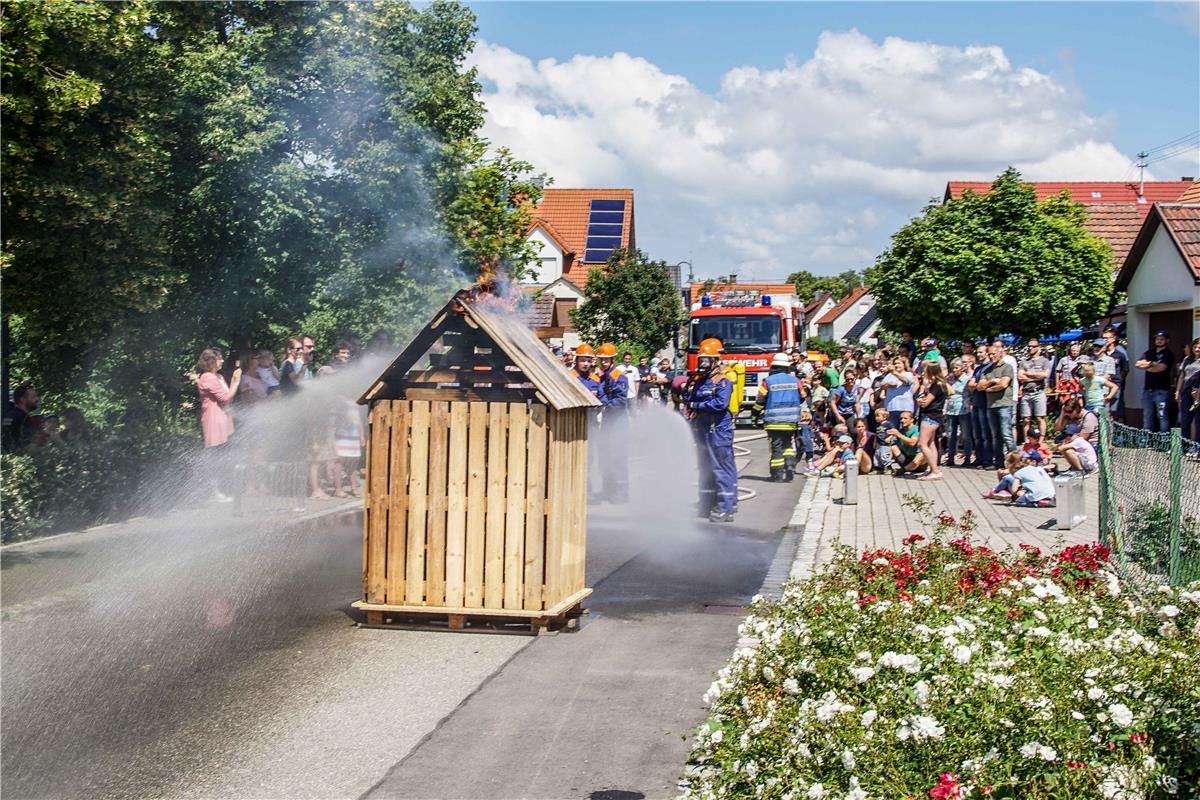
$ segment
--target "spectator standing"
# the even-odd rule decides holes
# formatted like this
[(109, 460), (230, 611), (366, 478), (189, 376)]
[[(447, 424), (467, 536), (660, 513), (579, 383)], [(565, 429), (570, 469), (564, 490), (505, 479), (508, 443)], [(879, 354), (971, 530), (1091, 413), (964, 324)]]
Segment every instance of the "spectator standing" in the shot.
[(960, 357), (951, 361), (951, 386), (953, 391), (945, 402), (945, 417), (947, 421), (947, 452), (946, 465), (954, 467), (961, 437), (964, 456), (964, 464), (969, 461), (973, 446), (970, 419), (970, 406), (967, 388), (971, 378), (971, 374), (969, 357), (965, 359)]
[(899, 352), (898, 357), (903, 358), (906, 362), (906, 370), (912, 365), (916, 357), (917, 347), (910, 332), (906, 331), (901, 333), (901, 340), (898, 347)]
[(1160, 330), (1154, 334), (1154, 346), (1147, 350), (1134, 365), (1145, 372), (1145, 381), (1142, 395), (1143, 429), (1167, 432), (1170, 424), (1168, 408), (1171, 392), (1171, 374), (1176, 362), (1174, 353), (1168, 348), (1168, 337), (1165, 331)]
[(834, 413), (837, 423), (846, 425), (848, 430), (852, 430), (858, 406), (856, 393), (854, 388), (857, 380), (854, 368), (847, 368), (843, 374), (843, 380), (841, 384), (832, 390), (829, 397), (831, 407)]
[(976, 467), (992, 468), (994, 459), (993, 448), (993, 437), (990, 424), (987, 405), (987, 393), (984, 389), (984, 383), (993, 363), (989, 348), (982, 344), (977, 350), (978, 362), (974, 368), (967, 387), (970, 393), (972, 436), (974, 447), (974, 458), (970, 465)]
[(900, 417), (904, 411), (913, 412), (915, 408), (913, 397), (913, 392), (915, 380), (913, 374), (908, 371), (908, 366), (904, 357), (898, 355), (889, 366), (885, 367), (885, 376), (883, 382), (885, 389), (885, 407), (888, 413), (890, 427), (897, 428), (901, 425)]
[(1179, 411), (1179, 426), (1184, 437), (1200, 442), (1200, 434), (1196, 430), (1200, 417), (1200, 405), (1193, 395), (1200, 387), (1200, 337), (1196, 337), (1185, 349), (1185, 356), (1181, 363), (1175, 393)]
[(1081, 364), (1080, 369), (1081, 373), (1080, 382), (1081, 392), (1085, 406), (1088, 410), (1098, 414), (1109, 407), (1110, 402), (1118, 395), (1118, 388), (1108, 375), (1100, 375), (1101, 365), (1097, 362)]
[(313, 350), (312, 346), (305, 348), (305, 342), (312, 343), (311, 337), (292, 337), (287, 340), (285, 361), (280, 371), (280, 390), (287, 396), (299, 391), (301, 383), (312, 378), (311, 364), (313, 356)]
[(641, 374), (639, 370), (633, 363), (633, 358), (631, 352), (627, 351), (623, 354), (620, 371), (626, 378), (627, 403), (630, 408), (634, 407), (636, 399), (640, 396), (640, 392)]
[(259, 353), (255, 351), (244, 351), (239, 358), (238, 366), (242, 376), (238, 393), (238, 400), (250, 403), (265, 399), (268, 395), (267, 383), (259, 376)]
[(636, 369), (639, 375), (638, 386), (638, 394), (639, 402), (646, 403), (651, 399), (650, 393), (653, 385), (652, 380), (652, 368), (647, 357), (642, 355), (639, 359)]
[(916, 401), (922, 410), (920, 423), (918, 444), (928, 466), (928, 472), (919, 480), (940, 480), (942, 476), (937, 446), (937, 440), (944, 426), (945, 420), (945, 404), (953, 389), (947, 382), (941, 368), (936, 351), (927, 351), (923, 368), (922, 390)]
[(1021, 386), (1022, 392), (1019, 405), (1019, 415), (1024, 430), (1035, 427), (1043, 437), (1046, 431), (1047, 401), (1046, 389), (1052, 371), (1050, 359), (1042, 354), (1039, 338), (1031, 337), (1027, 344), (1028, 352), (1026, 358), (1020, 361), (1018, 365), (1017, 378)]
[[(234, 430), (234, 422), (226, 409), (239, 390), (242, 374), (241, 368), (235, 369), (228, 385), (219, 372), (224, 360), (218, 350), (210, 348), (201, 352), (196, 365), (197, 378), (196, 382), (201, 404), (201, 416), (200, 420), (203, 443), (206, 452), (212, 452), (226, 444)], [(233, 498), (221, 490), (221, 475), (214, 474), (210, 476), (215, 499), (219, 502), (230, 502)]]
[(997, 468), (1003, 468), (1005, 456), (1015, 448), (1014, 423), (1016, 370), (1007, 355), (1006, 348), (1002, 340), (996, 339), (991, 347), (992, 363), (983, 383), (983, 389), (987, 395), (988, 422), (992, 432), (993, 462)]
[(255, 371), (258, 377), (264, 383), (268, 396), (277, 393), (280, 389), (280, 373), (274, 362), (274, 353), (269, 349), (263, 348), (258, 353), (257, 365)]
[(39, 428), (33, 415), (39, 403), (39, 398), (35, 388), (27, 383), (17, 387), (13, 392), (8, 424), (5, 432), (4, 445), (4, 452), (19, 452), (36, 443), (39, 432)]
[(1129, 355), (1125, 347), (1120, 344), (1117, 330), (1110, 325), (1103, 330), (1102, 337), (1105, 342), (1105, 352), (1114, 362), (1116, 366), (1112, 379), (1119, 387), (1118, 396), (1110, 406), (1110, 413), (1117, 419), (1124, 420), (1124, 394), (1130, 363)]
[(65, 409), (62, 413), (62, 426), (61, 437), (64, 442), (90, 441), (91, 436), (91, 430), (81, 410), (77, 407), (72, 406)]

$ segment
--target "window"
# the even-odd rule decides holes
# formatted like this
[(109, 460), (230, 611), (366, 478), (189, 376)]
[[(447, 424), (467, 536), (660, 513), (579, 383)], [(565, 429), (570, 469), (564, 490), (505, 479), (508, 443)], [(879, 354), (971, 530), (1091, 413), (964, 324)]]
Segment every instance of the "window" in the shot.
[(690, 349), (698, 349), (700, 342), (707, 338), (716, 337), (722, 341), (727, 352), (767, 352), (781, 349), (781, 325), (778, 317), (771, 315), (722, 315), (692, 318), (690, 326), (689, 345)]

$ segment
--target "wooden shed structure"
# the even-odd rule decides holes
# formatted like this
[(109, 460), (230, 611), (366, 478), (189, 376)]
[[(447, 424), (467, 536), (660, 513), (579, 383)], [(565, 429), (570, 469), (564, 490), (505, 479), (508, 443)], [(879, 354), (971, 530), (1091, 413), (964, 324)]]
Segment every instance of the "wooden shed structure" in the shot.
[(382, 624), (386, 617), (445, 617), (450, 628), (460, 628), (477, 620), (528, 622), (534, 631), (575, 612), (591, 590), (584, 586), (587, 480), (587, 413), (600, 402), (578, 382), (504, 302), (486, 293), (461, 291), (438, 313), (358, 400), (370, 406), (363, 552), (364, 598), (352, 605), (366, 611), (369, 624)]

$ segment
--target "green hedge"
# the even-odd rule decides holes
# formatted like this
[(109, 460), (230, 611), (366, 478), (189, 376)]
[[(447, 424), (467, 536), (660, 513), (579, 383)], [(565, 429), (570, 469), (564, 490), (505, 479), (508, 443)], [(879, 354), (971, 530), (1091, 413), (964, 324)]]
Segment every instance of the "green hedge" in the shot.
[(167, 431), (119, 431), (87, 441), (54, 444), (0, 457), (0, 540), (6, 543), (41, 535), (119, 520), (135, 513), (138, 493), (160, 466), (171, 461), (190, 437)]

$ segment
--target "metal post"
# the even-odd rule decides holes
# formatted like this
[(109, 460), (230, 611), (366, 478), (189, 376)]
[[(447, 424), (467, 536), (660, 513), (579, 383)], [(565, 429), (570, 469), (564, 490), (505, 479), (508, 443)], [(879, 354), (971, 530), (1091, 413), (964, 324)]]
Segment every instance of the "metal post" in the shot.
[(1178, 585), (1180, 577), (1180, 541), (1182, 522), (1182, 501), (1181, 497), (1182, 465), (1182, 434), (1180, 428), (1171, 428), (1170, 433), (1170, 542), (1169, 565), (1169, 580), (1172, 585)]
[(855, 458), (845, 463), (844, 470), (844, 484), (843, 505), (857, 505), (857, 488), (859, 473), (857, 458)]
[(1099, 458), (1099, 517), (1100, 541), (1111, 549), (1113, 545), (1110, 531), (1112, 523), (1111, 511), (1109, 506), (1111, 491), (1111, 463), (1110, 459), (1111, 447), (1111, 423), (1107, 414), (1101, 414), (1099, 420), (1100, 447)]

